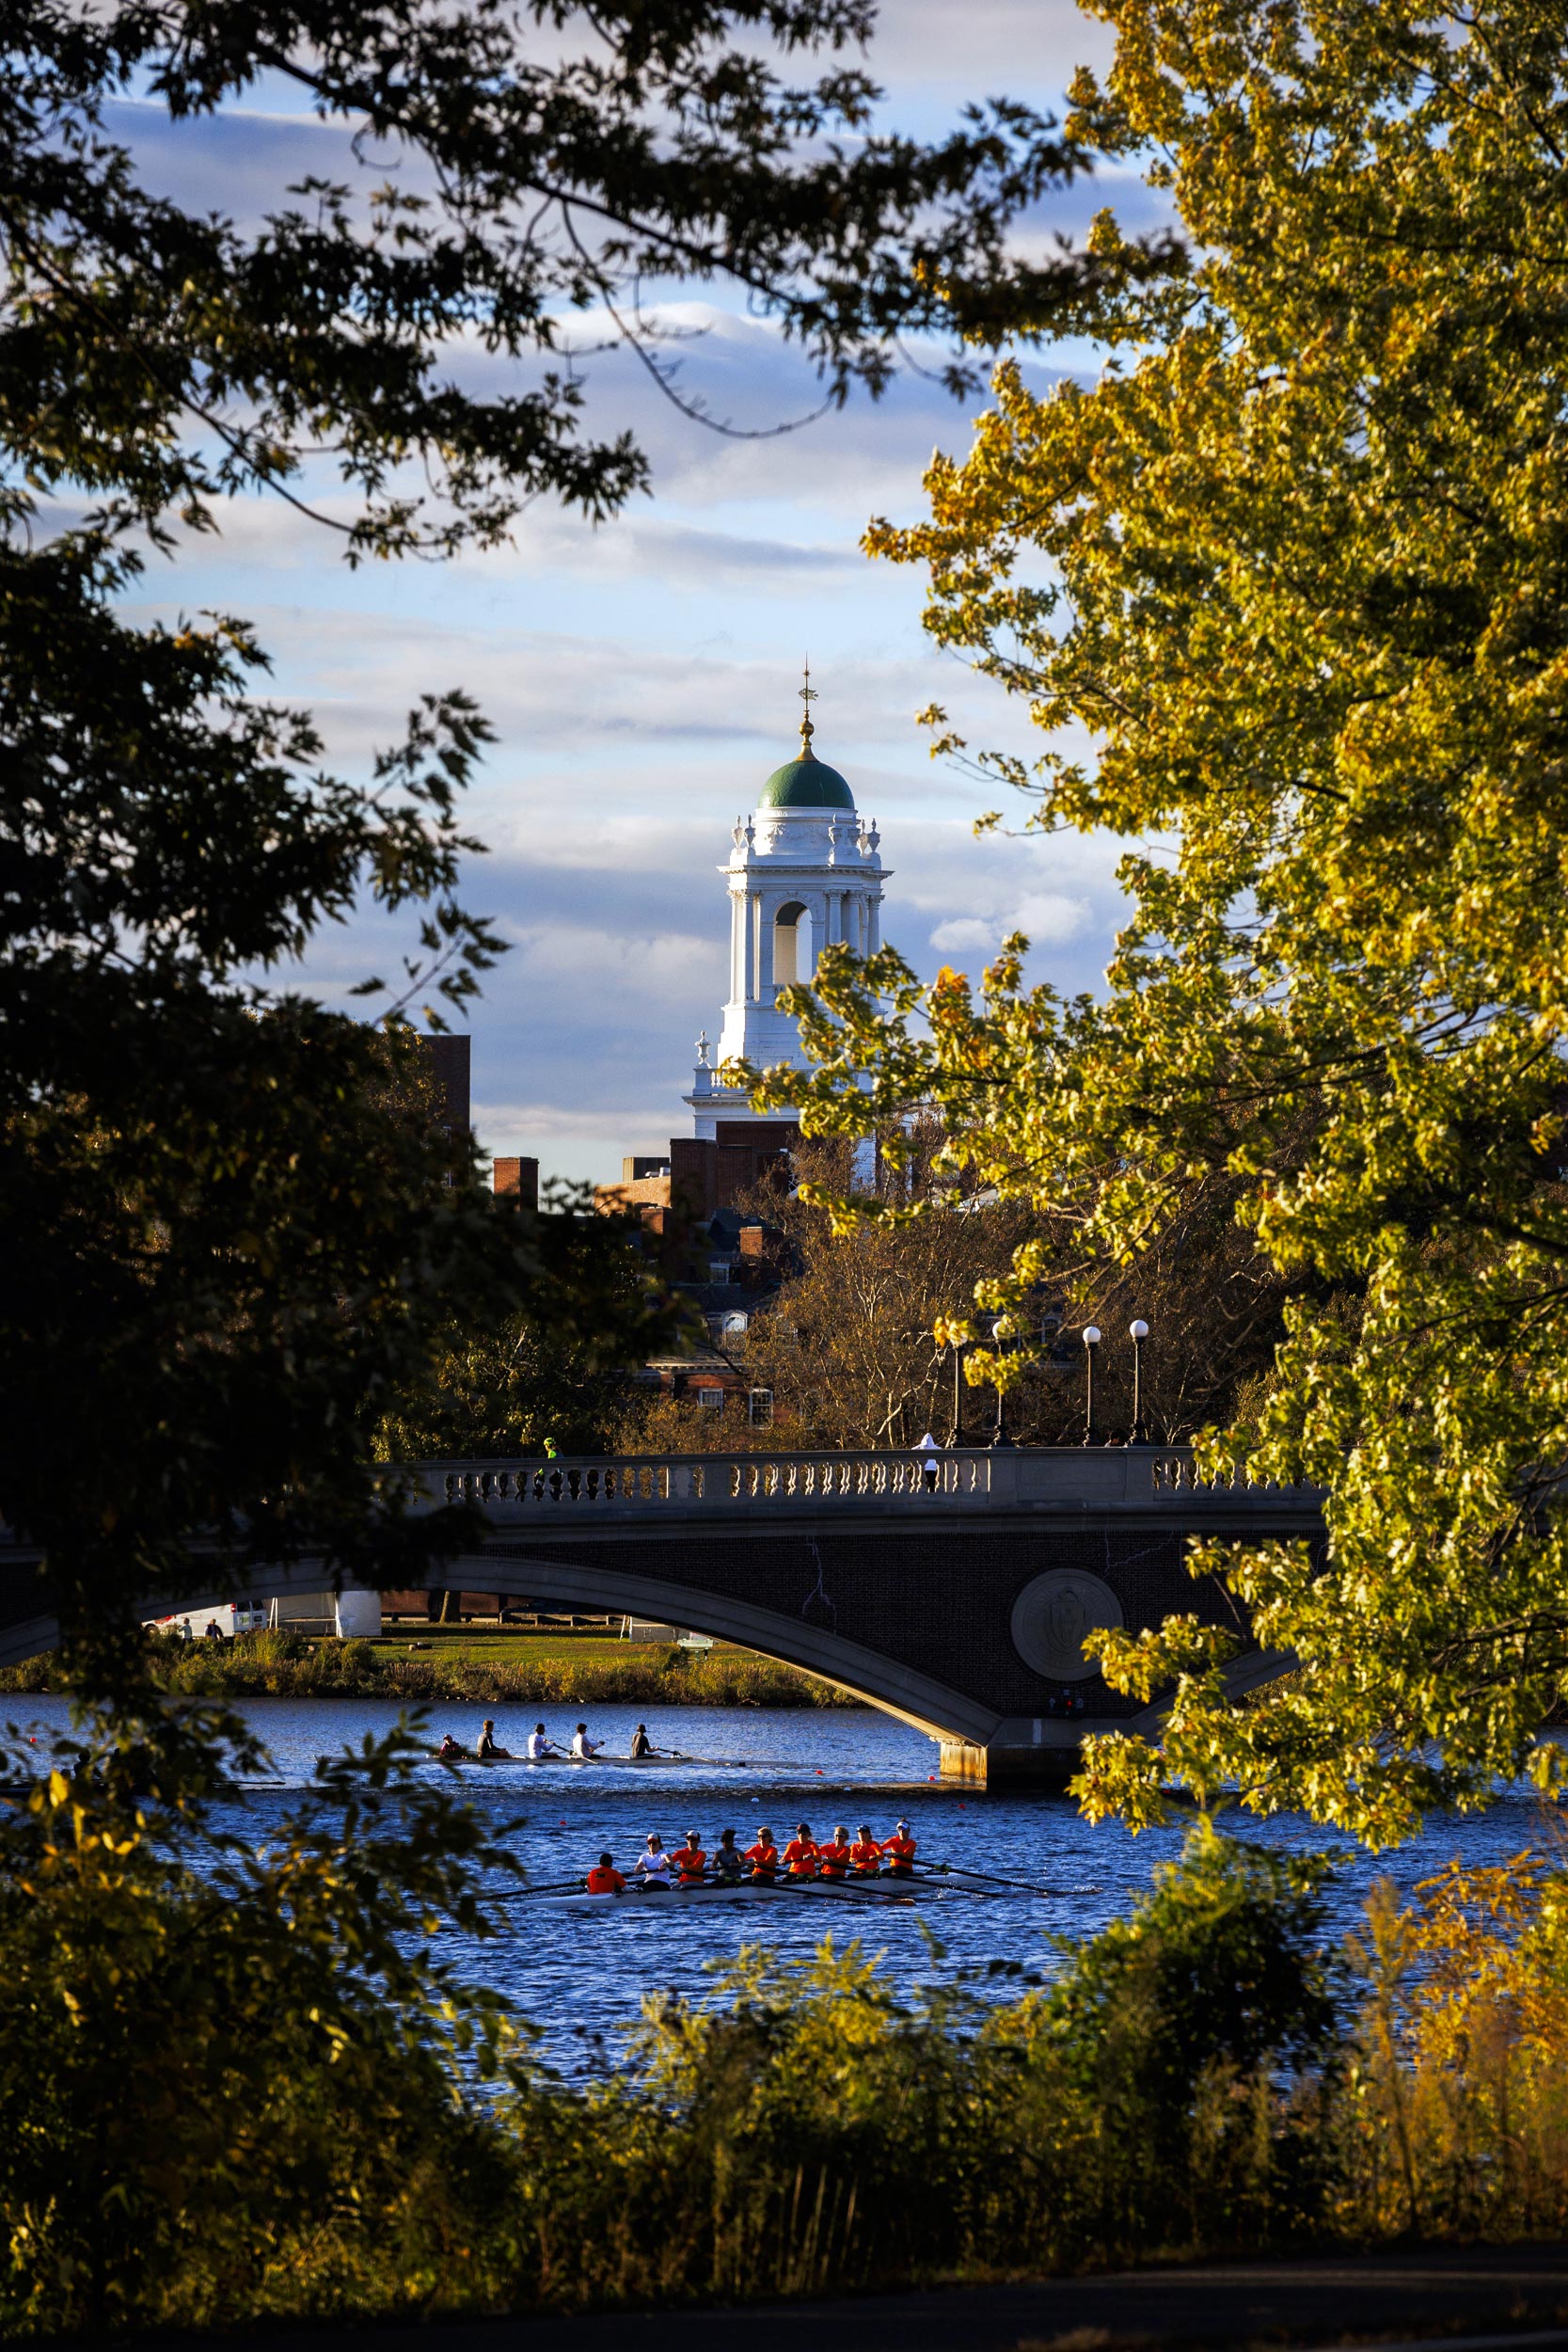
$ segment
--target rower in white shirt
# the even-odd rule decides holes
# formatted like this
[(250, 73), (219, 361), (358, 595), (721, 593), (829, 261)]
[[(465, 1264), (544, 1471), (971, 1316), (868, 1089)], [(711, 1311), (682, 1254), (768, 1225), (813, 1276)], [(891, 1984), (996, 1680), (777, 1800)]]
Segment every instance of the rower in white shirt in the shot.
[(536, 1724), (527, 1742), (527, 1754), (530, 1761), (540, 1761), (562, 1756), (565, 1753), (547, 1735), (545, 1724), (541, 1722)]
[(591, 1740), (588, 1736), (586, 1723), (579, 1722), (575, 1730), (571, 1746), (571, 1754), (577, 1760), (591, 1760), (598, 1754), (604, 1743)]
[(672, 1857), (664, 1849), (661, 1836), (657, 1832), (647, 1834), (646, 1850), (634, 1866), (633, 1875), (642, 1891), (670, 1891), (674, 1871)]

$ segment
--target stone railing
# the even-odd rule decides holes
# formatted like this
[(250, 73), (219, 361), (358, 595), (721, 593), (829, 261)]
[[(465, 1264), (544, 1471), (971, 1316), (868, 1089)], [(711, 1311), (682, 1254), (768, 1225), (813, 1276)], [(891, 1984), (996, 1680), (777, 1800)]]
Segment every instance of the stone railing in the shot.
[(831, 1515), (891, 1509), (913, 1514), (949, 1511), (1143, 1509), (1229, 1517), (1273, 1504), (1295, 1513), (1316, 1513), (1319, 1490), (1196, 1476), (1189, 1450), (1167, 1448), (942, 1450), (927, 1458), (906, 1453), (786, 1453), (435, 1462), (410, 1466), (430, 1505), (474, 1503), (496, 1522), (541, 1521), (560, 1517), (654, 1520), (669, 1516), (748, 1515), (784, 1511)]
[(987, 1454), (967, 1453), (939, 1455), (929, 1469), (910, 1454), (832, 1453), (808, 1454), (678, 1455), (482, 1464), (458, 1463), (418, 1466), (427, 1492), (449, 1502), (472, 1502), (492, 1512), (580, 1505), (642, 1512), (667, 1505), (701, 1510), (782, 1502), (833, 1507), (860, 1502), (974, 1500), (989, 1492), (990, 1461)]
[(1316, 1486), (1251, 1478), (1242, 1467), (1229, 1471), (1205, 1475), (1197, 1471), (1191, 1449), (1162, 1451), (1151, 1455), (1154, 1490), (1159, 1493), (1215, 1496), (1225, 1494), (1319, 1499), (1323, 1490)]

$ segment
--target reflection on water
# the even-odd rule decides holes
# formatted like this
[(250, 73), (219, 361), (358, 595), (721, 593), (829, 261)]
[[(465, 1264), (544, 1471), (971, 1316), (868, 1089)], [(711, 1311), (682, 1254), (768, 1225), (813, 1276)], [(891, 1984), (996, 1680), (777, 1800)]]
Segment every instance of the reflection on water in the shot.
[[(474, 1947), (474, 1968), (545, 2029), (546, 2054), (574, 2073), (636, 2015), (643, 1993), (672, 1987), (699, 2001), (712, 1993), (704, 1963), (761, 1936), (782, 1952), (804, 1957), (825, 1934), (862, 1937), (906, 1986), (930, 1979), (933, 1963), (925, 1931), (934, 1931), (951, 1967), (982, 1968), (994, 1958), (1052, 1966), (1048, 1934), (1088, 1935), (1132, 1902), (1155, 1864), (1179, 1851), (1180, 1827), (1133, 1838), (1116, 1824), (1088, 1825), (1065, 1798), (963, 1793), (936, 1781), (936, 1747), (920, 1733), (870, 1710), (661, 1708), (595, 1710), (591, 1726), (617, 1764), (467, 1767), (462, 1780), (472, 1800), (498, 1822), (519, 1821), (504, 1837), (538, 1885), (578, 1873), (608, 1848), (626, 1868), (653, 1827), (673, 1846), (693, 1828), (710, 1851), (726, 1825), (747, 1845), (764, 1822), (784, 1841), (803, 1818), (818, 1832), (867, 1823), (881, 1837), (907, 1813), (925, 1859), (957, 1861), (1041, 1888), (1039, 1895), (986, 1899), (945, 1890), (919, 1907), (879, 1909), (779, 1899), (760, 1919), (728, 1902), (678, 1901), (655, 1913), (619, 1904), (590, 1915), (513, 1899), (500, 1937)], [(1470, 1863), (1498, 1862), (1547, 1834), (1533, 1793), (1515, 1789), (1481, 1817), (1434, 1817), (1421, 1839), (1391, 1855), (1372, 1856), (1294, 1815), (1260, 1823), (1232, 1813), (1223, 1824), (1277, 1848), (1342, 1850), (1345, 1857), (1330, 1896), (1337, 1925), (1350, 1926), (1370, 1883), (1385, 1874), (1406, 1889), (1456, 1855)], [(239, 1708), (266, 1743), (278, 1781), (247, 1796), (244, 1812), (261, 1839), (325, 1752), (393, 1726), (400, 1711), (391, 1702), (276, 1699), (245, 1702)], [(678, 1750), (691, 1761), (630, 1765), (624, 1761), (638, 1719), (658, 1747)], [(66, 1723), (63, 1701), (18, 1699), (8, 1712), (40, 1730)], [(498, 1740), (521, 1752), (537, 1711), (514, 1708), (497, 1715)], [(435, 1719), (471, 1747), (484, 1710), (446, 1708)], [(548, 1728), (564, 1744), (576, 1715), (558, 1709)]]

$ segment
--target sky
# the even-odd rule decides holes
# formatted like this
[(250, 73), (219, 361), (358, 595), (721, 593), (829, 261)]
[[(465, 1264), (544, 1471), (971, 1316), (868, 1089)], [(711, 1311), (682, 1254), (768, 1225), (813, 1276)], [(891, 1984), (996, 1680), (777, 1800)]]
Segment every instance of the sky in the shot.
[[(498, 729), (465, 820), (488, 848), (465, 872), (464, 900), (493, 914), (509, 948), (470, 1011), (476, 1132), (486, 1152), (537, 1155), (544, 1173), (603, 1181), (690, 1126), (685, 1106), (699, 1030), (716, 1037), (727, 977), (729, 827), (797, 743), (801, 660), (811, 658), (817, 754), (841, 770), (881, 833), (888, 884), (882, 933), (925, 977), (944, 962), (975, 971), (1007, 929), (1031, 934), (1031, 975), (1070, 991), (1098, 986), (1119, 916), (1116, 844), (1101, 839), (973, 837), (974, 818), (997, 797), (949, 763), (933, 763), (913, 714), (939, 699), (973, 742), (1031, 750), (1022, 713), (922, 636), (920, 573), (866, 561), (857, 544), (871, 516), (920, 518), (920, 476), (934, 446), (961, 454), (973, 412), (915, 374), (782, 439), (726, 440), (675, 412), (629, 358), (590, 363), (593, 425), (629, 423), (653, 458), (653, 495), (600, 529), (540, 506), (504, 551), (349, 571), (327, 535), (279, 502), (246, 501), (221, 516), (222, 532), (146, 576), (142, 611), (220, 609), (249, 617), (275, 662), (271, 691), (311, 707), (334, 758), (354, 767), (398, 734), (418, 695), (466, 687)], [(1063, 0), (887, 0), (869, 65), (888, 89), (885, 120), (929, 136), (955, 119), (964, 99), (1007, 94), (1055, 109), (1075, 65), (1107, 62), (1109, 31)], [(326, 133), (291, 114), (286, 94), (263, 90), (254, 107), (172, 132), (150, 107), (117, 110), (153, 183), (240, 215), (314, 160)], [(711, 299), (679, 307), (693, 329), (683, 381), (736, 423), (768, 425), (813, 405), (812, 374), (766, 325)], [(368, 910), (319, 939), (294, 982), (334, 1003), (393, 953), (387, 924)], [(1107, 200), (1131, 223), (1148, 217), (1137, 183), (1102, 179), (1047, 202), (1033, 228), (1078, 232)], [(1029, 371), (1047, 384), (1062, 359)]]

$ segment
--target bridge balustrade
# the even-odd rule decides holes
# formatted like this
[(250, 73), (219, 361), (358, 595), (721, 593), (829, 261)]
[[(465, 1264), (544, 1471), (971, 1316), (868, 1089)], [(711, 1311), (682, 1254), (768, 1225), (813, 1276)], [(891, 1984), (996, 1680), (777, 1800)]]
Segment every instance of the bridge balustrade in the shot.
[(628, 1506), (639, 1510), (662, 1504), (716, 1508), (772, 1502), (836, 1505), (847, 1502), (980, 1498), (990, 1490), (989, 1456), (965, 1454), (941, 1458), (928, 1467), (907, 1455), (837, 1454), (806, 1455), (709, 1455), (420, 1465), (418, 1470), (426, 1488), (450, 1503), (472, 1502), (483, 1507)]
[(776, 1508), (836, 1514), (860, 1508), (918, 1512), (1029, 1508), (1185, 1508), (1197, 1501), (1221, 1513), (1270, 1499), (1315, 1508), (1317, 1489), (1250, 1479), (1243, 1470), (1202, 1476), (1187, 1449), (1029, 1449), (944, 1451), (931, 1456), (882, 1453), (751, 1454), (430, 1463), (409, 1467), (430, 1502), (475, 1503), (489, 1514), (523, 1520), (563, 1513), (657, 1520), (663, 1515), (746, 1514)]

